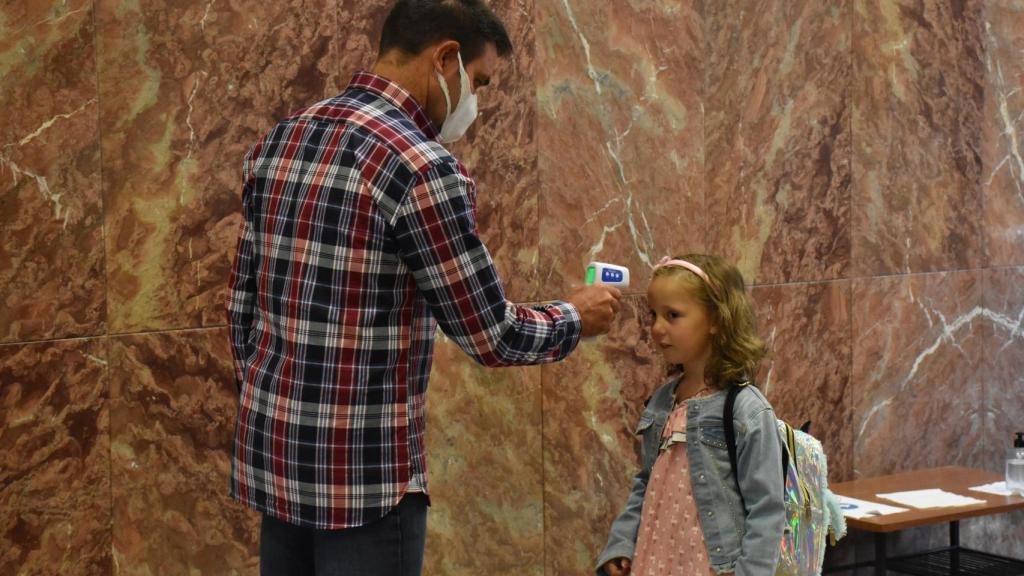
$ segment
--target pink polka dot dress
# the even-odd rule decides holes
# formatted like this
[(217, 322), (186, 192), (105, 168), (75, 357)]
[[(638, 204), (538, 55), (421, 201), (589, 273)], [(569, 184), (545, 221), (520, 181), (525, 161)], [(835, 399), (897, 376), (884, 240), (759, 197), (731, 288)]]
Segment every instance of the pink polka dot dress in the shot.
[(683, 402), (678, 404), (669, 417), (664, 429), (662, 447), (651, 473), (646, 491), (631, 574), (635, 576), (698, 576), (715, 574), (709, 561), (692, 489), (685, 439), (687, 416), (687, 403)]

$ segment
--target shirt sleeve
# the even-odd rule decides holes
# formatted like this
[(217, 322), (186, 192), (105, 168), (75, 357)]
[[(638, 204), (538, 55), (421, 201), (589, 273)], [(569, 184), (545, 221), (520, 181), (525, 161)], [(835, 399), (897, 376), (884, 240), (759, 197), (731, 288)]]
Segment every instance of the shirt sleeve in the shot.
[(226, 306), (229, 331), (231, 342), (236, 383), (240, 388), (245, 376), (245, 361), (250, 356), (251, 348), (249, 342), (254, 316), (256, 288), (256, 283), (253, 265), (253, 242), (251, 196), (254, 182), (254, 176), (251, 169), (252, 158), (258, 148), (254, 147), (247, 156), (243, 164), (243, 190), (242, 194), (243, 216), (237, 241), (234, 261), (229, 278), (228, 293)]
[(521, 306), (508, 301), (490, 255), (477, 233), (473, 202), (475, 192), (474, 183), (455, 161), (442, 161), (425, 168), (397, 210), (394, 223), (394, 236), (399, 252), (442, 330), (478, 363), (490, 367), (539, 364), (559, 360), (567, 356), (577, 345), (581, 330), (580, 316), (574, 306), (563, 302), (534, 306)]

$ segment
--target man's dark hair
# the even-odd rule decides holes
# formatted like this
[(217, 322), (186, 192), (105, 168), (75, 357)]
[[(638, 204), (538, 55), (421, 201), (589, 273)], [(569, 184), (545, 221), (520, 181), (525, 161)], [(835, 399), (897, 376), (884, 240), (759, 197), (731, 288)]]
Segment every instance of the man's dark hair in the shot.
[(406, 55), (417, 55), (426, 47), (437, 42), (450, 39), (459, 42), (462, 59), (466, 64), (482, 55), (486, 43), (494, 43), (499, 56), (506, 57), (512, 52), (512, 45), (503, 23), (482, 0), (398, 0), (385, 20), (380, 41), (379, 56), (396, 48)]

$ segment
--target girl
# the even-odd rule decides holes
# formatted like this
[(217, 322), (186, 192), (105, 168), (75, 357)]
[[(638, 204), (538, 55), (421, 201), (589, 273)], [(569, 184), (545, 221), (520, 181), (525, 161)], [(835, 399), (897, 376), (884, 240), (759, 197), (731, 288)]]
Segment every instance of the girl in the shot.
[[(767, 349), (755, 332), (755, 320), (742, 276), (735, 267), (714, 256), (690, 255), (661, 261), (655, 269), (647, 294), (652, 316), (652, 339), (672, 368), (671, 377), (648, 401), (635, 432), (642, 437), (642, 464), (624, 510), (612, 525), (609, 540), (597, 563), (597, 573), (606, 576), (697, 576), (734, 573), (738, 576), (772, 576), (779, 557), (785, 523), (781, 445), (772, 408), (761, 392), (749, 383)], [(727, 389), (735, 385), (748, 387), (737, 395), (733, 409), (738, 470), (733, 474), (726, 443), (723, 419)]]

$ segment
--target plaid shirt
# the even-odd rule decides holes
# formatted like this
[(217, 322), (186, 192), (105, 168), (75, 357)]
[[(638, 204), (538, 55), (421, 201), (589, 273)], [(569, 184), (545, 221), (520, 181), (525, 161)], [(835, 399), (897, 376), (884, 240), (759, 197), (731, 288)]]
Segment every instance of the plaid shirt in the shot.
[(231, 494), (249, 507), (294, 524), (328, 530), (358, 526), (382, 517), (400, 500), (414, 477), (425, 491), (424, 404), (437, 323), (471, 357), (484, 366), (529, 365), (561, 360), (577, 346), (581, 326), (577, 310), (564, 302), (526, 308), (507, 301), (490, 255), (476, 233), (474, 184), (462, 165), (435, 139), (436, 133), (421, 107), (398, 85), (369, 73), (357, 73), (344, 93), (299, 112), (278, 124), (252, 147), (243, 164), (243, 216), (227, 304), (236, 375), (242, 388), (232, 464)]

